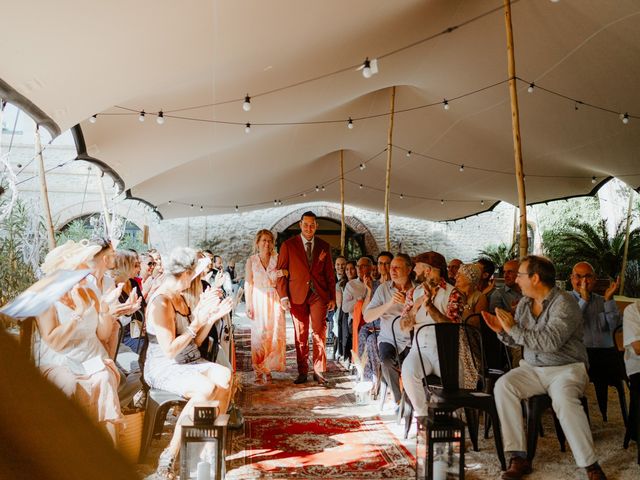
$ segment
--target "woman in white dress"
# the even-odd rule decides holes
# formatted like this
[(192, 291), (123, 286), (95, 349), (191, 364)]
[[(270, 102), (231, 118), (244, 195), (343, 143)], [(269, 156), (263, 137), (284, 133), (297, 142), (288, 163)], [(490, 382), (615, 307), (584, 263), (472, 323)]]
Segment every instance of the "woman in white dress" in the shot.
[[(128, 306), (119, 304), (118, 297), (123, 285), (111, 290), (99, 299), (83, 280), (37, 319), (38, 332), (41, 338), (36, 358), (43, 375), (84, 408), (92, 418), (110, 434), (115, 443), (116, 435), (116, 423), (122, 418), (118, 396), (119, 373), (113, 361), (109, 357), (103, 343), (109, 339), (114, 325), (114, 313), (123, 311)], [(46, 275), (60, 269), (73, 270), (87, 267), (86, 263), (99, 252), (101, 247), (71, 241), (50, 251), (41, 268)]]
[(197, 347), (202, 343), (214, 322), (229, 312), (232, 306), (231, 299), (221, 300), (212, 288), (200, 295), (200, 300), (192, 313), (182, 293), (188, 288), (195, 273), (197, 261), (196, 251), (189, 248), (175, 248), (164, 263), (164, 280), (149, 300), (146, 317), (147, 325), (148, 346), (144, 368), (144, 379), (152, 387), (172, 392), (189, 399), (178, 420), (170, 443), (160, 456), (156, 476), (160, 478), (173, 479), (175, 459), (179, 451), (181, 436), (181, 422), (184, 417), (192, 414), (194, 403), (201, 401), (218, 400), (220, 413), (226, 413), (229, 402), (231, 373), (229, 368), (203, 360)]
[(276, 279), (285, 273), (276, 269), (278, 255), (274, 251), (274, 237), (271, 231), (264, 229), (257, 232), (254, 245), (256, 253), (247, 260), (245, 271), (245, 296), (247, 317), (252, 320), (251, 331), (251, 349), (252, 363), (256, 377), (256, 383), (271, 382), (271, 371), (285, 371), (286, 339), (285, 318), (276, 289)]

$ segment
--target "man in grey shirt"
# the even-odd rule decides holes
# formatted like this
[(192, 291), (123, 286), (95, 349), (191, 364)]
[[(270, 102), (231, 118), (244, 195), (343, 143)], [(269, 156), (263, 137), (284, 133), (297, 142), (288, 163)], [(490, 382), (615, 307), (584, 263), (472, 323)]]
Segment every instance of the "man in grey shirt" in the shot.
[(554, 410), (568, 441), (578, 466), (585, 467), (589, 480), (600, 480), (606, 478), (597, 461), (588, 420), (581, 406), (580, 400), (588, 382), (586, 366), (587, 356), (583, 340), (582, 316), (577, 304), (569, 293), (561, 291), (555, 287), (555, 268), (548, 259), (534, 255), (523, 258), (517, 274), (517, 282), (524, 295), (515, 312), (515, 319), (510, 312), (497, 308), (495, 315), (483, 311), (483, 316), (489, 327), (497, 333), (506, 345), (520, 345), (524, 347), (524, 357), (519, 366), (501, 377), (495, 385), (494, 394), (501, 425), (505, 450), (511, 457), (509, 468), (501, 477), (506, 480), (517, 480), (531, 472), (531, 464), (527, 458), (521, 401), (535, 395), (547, 394), (551, 397)]
[(522, 297), (520, 289), (516, 282), (519, 265), (519, 260), (508, 260), (503, 266), (504, 286), (496, 288), (491, 294), (489, 300), (489, 309), (491, 313), (495, 312), (496, 307), (509, 311), (514, 312), (517, 304)]

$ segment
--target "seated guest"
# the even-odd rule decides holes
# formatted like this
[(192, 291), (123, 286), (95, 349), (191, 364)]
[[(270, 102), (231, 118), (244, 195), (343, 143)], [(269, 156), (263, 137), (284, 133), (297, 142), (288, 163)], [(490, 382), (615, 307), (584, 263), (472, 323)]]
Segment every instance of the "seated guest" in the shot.
[(143, 309), (147, 307), (138, 284), (134, 279), (136, 271), (140, 266), (138, 255), (128, 250), (117, 250), (115, 258), (115, 267), (111, 272), (111, 276), (117, 284), (123, 283), (123, 287), (120, 296), (119, 301), (124, 304), (131, 296), (136, 302), (139, 297), (141, 300), (141, 308), (130, 315), (123, 315), (118, 318), (124, 330), (122, 343), (129, 347), (133, 352), (138, 353), (141, 345), (144, 318)]
[[(337, 322), (333, 322), (336, 315), (337, 308), (338, 306), (336, 301), (336, 308), (332, 310), (327, 310), (327, 328), (328, 334), (327, 343), (334, 346), (334, 360), (337, 346), (336, 343), (338, 331), (338, 327)], [(342, 277), (343, 277), (346, 264), (346, 257), (340, 255), (335, 258), (334, 269), (336, 276), (336, 288)]]
[(516, 282), (519, 265), (519, 260), (510, 260), (504, 263), (503, 267), (504, 285), (495, 289), (491, 294), (489, 300), (489, 311), (493, 314), (495, 311), (496, 307), (514, 313), (517, 304), (522, 297), (520, 289)]
[(202, 294), (194, 310), (190, 309), (182, 293), (190, 286), (196, 267), (197, 259), (196, 252), (189, 248), (175, 248), (164, 263), (165, 279), (149, 301), (146, 315), (149, 344), (146, 358), (144, 376), (151, 387), (175, 393), (189, 399), (178, 420), (172, 437), (168, 446), (160, 455), (156, 474), (158, 478), (174, 479), (174, 465), (180, 446), (182, 420), (193, 413), (194, 402), (219, 400), (221, 413), (226, 412), (229, 404), (231, 371), (227, 368), (202, 359), (197, 346), (204, 340), (212, 324), (231, 310), (232, 303), (231, 299), (220, 300), (213, 288)]
[(358, 338), (357, 333), (360, 325), (357, 323), (361, 321), (362, 314), (371, 299), (371, 296), (374, 289), (374, 282), (376, 287), (378, 282), (372, 279), (372, 262), (369, 257), (363, 256), (358, 260), (356, 267), (358, 276), (355, 280), (350, 280), (346, 285), (342, 298), (342, 310), (349, 315), (349, 325), (352, 330), (353, 351), (359, 351), (357, 343)]
[(382, 251), (384, 252), (379, 253), (377, 259), (377, 266), (380, 277), (378, 282), (382, 283), (391, 280), (390, 273), (390, 264), (394, 257), (392, 253), (387, 251)]
[(496, 268), (494, 262), (487, 258), (479, 258), (476, 262), (481, 269), (481, 281), (479, 287), (480, 291), (490, 298), (495, 288), (495, 281), (493, 277)]
[[(408, 296), (407, 303), (402, 316), (402, 327), (406, 332), (412, 329), (416, 332), (421, 325), (445, 322), (459, 322), (464, 308), (463, 294), (447, 282), (447, 264), (445, 258), (439, 253), (431, 251), (418, 255), (414, 260), (417, 286)], [(427, 401), (423, 384), (424, 374), (440, 376), (440, 371), (436, 339), (435, 328), (426, 328), (421, 332), (419, 340), (414, 334), (414, 347), (410, 351), (402, 367), (403, 384), (407, 394), (413, 406), (416, 416), (427, 416)], [(423, 361), (424, 371), (420, 362), (420, 355), (415, 345), (419, 345)]]
[(629, 414), (628, 423), (630, 431), (630, 438), (633, 439), (640, 445), (640, 431), (638, 430), (640, 426), (640, 310), (637, 302), (626, 307), (623, 318), (623, 341), (625, 348), (624, 356), (626, 371), (630, 382), (629, 387), (630, 391)]
[(452, 283), (455, 279), (457, 275), (459, 269), (463, 262), (460, 259), (454, 258), (449, 263), (447, 267), (448, 278), (449, 278)]
[[(41, 339), (37, 356), (39, 366), (45, 377), (85, 409), (94, 420), (110, 434), (115, 444), (117, 436), (115, 424), (121, 420), (121, 411), (118, 396), (119, 373), (103, 344), (111, 338), (115, 317), (131, 309), (129, 304), (121, 306), (117, 300), (122, 284), (98, 298), (84, 280), (63, 296), (50, 308), (37, 318), (37, 326)], [(41, 268), (46, 275), (60, 269), (71, 270), (87, 268), (87, 264), (100, 250), (99, 246), (69, 241), (48, 253)]]
[(400, 329), (399, 320), (395, 324), (392, 331), (393, 320), (401, 314), (406, 298), (406, 294), (413, 286), (410, 277), (412, 266), (411, 259), (405, 254), (399, 254), (391, 261), (390, 272), (391, 280), (380, 284), (364, 312), (364, 320), (369, 324), (379, 319), (380, 331), (377, 339), (379, 356), (383, 378), (392, 391), (394, 402), (398, 405), (401, 399), (399, 375), (402, 362), (406, 356), (410, 341), (409, 335)]
[(555, 287), (555, 267), (548, 259), (531, 255), (522, 259), (517, 276), (517, 282), (524, 296), (517, 306), (515, 317), (509, 312), (498, 308), (495, 316), (485, 311), (483, 315), (486, 322), (499, 336), (502, 341), (509, 345), (520, 345), (524, 347), (524, 357), (519, 367), (509, 371), (498, 380), (494, 390), (495, 400), (501, 424), (505, 451), (511, 456), (509, 468), (501, 477), (508, 480), (518, 479), (531, 472), (531, 465), (527, 457), (521, 401), (535, 395), (547, 394), (551, 397), (553, 408), (565, 434), (578, 466), (586, 469), (589, 480), (604, 479), (605, 475), (598, 463), (588, 420), (580, 401), (588, 381), (586, 366), (587, 355), (583, 340), (583, 322), (581, 312), (571, 294)]
[(350, 359), (352, 342), (351, 336), (352, 332), (349, 325), (349, 316), (342, 308), (344, 290), (348, 282), (357, 278), (357, 273), (355, 261), (348, 261), (345, 265), (345, 274), (336, 285), (336, 320), (338, 324), (338, 354), (344, 359)]

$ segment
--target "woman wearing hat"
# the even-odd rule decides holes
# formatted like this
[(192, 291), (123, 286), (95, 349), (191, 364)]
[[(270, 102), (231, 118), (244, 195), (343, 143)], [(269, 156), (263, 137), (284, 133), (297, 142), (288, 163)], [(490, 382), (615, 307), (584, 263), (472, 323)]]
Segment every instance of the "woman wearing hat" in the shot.
[[(114, 363), (109, 357), (103, 345), (110, 337), (114, 322), (113, 313), (122, 309), (117, 300), (122, 288), (122, 284), (105, 295), (102, 299), (98, 299), (93, 290), (86, 288), (84, 279), (57, 301), (43, 314), (37, 318), (37, 326), (41, 339), (36, 359), (44, 376), (87, 410), (90, 416), (108, 431), (115, 443), (116, 435), (115, 424), (122, 418), (118, 396), (119, 373)], [(46, 275), (58, 270), (73, 270), (87, 268), (87, 263), (100, 251), (100, 247), (83, 242), (70, 241), (52, 250), (47, 256), (41, 268)]]

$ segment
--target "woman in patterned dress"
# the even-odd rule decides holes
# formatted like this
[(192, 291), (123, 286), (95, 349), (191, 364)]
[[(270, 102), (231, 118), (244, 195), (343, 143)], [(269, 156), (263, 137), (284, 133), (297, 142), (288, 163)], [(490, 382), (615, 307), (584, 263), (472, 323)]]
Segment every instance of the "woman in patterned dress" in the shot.
[(276, 279), (286, 273), (276, 269), (277, 261), (277, 255), (274, 249), (274, 237), (271, 231), (263, 229), (256, 234), (255, 241), (255, 253), (247, 261), (245, 272), (246, 278), (245, 282), (246, 308), (247, 317), (252, 320), (251, 335), (251, 355), (257, 383), (263, 383), (271, 381), (271, 371), (285, 371), (286, 335), (284, 311), (282, 310), (276, 288)]

